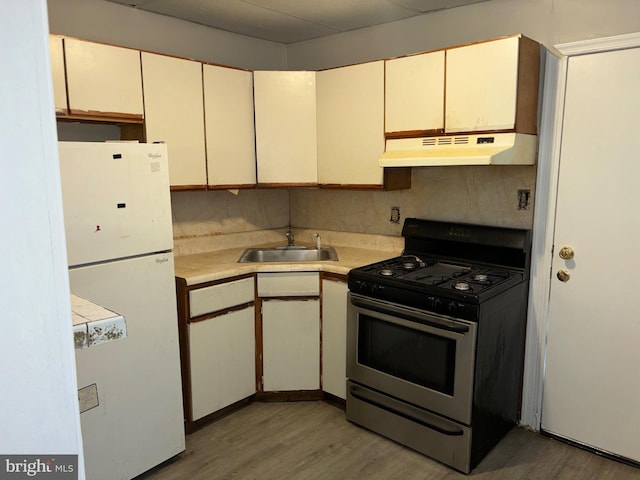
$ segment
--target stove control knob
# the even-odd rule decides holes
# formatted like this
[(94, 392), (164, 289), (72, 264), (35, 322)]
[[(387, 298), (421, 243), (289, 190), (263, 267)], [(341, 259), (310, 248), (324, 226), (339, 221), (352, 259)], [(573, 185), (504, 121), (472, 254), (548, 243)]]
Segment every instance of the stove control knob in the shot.
[(383, 290), (384, 288), (383, 286), (378, 284), (374, 284), (371, 289), (371, 293), (375, 295), (379, 295)]
[(353, 285), (355, 291), (362, 293), (367, 291), (367, 286), (366, 282), (358, 280), (359, 281), (354, 281), (352, 285)]
[(456, 302), (453, 302), (453, 301), (448, 304), (448, 311), (452, 313), (453, 313), (457, 310), (457, 306)]

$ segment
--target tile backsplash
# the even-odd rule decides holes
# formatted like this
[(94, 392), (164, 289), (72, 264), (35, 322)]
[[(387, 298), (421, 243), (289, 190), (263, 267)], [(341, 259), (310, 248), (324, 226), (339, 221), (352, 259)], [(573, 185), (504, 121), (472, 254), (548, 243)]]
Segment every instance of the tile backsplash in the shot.
[[(531, 228), (533, 220), (533, 199), (535, 191), (536, 166), (474, 166), (470, 167), (440, 167), (412, 168), (412, 189), (388, 192), (380, 191), (313, 189), (249, 189), (236, 192), (226, 191), (179, 191), (171, 193), (175, 242), (193, 239), (205, 241), (216, 236), (285, 228), (291, 224), (294, 228), (394, 236), (400, 235), (404, 218), (412, 217), (521, 228)], [(530, 205), (527, 209), (518, 209), (518, 190), (531, 190)], [(400, 210), (397, 224), (391, 221), (393, 206)]]
[[(404, 218), (411, 217), (521, 228), (531, 228), (533, 220), (533, 207), (518, 210), (518, 190), (530, 190), (532, 206), (536, 174), (536, 166), (472, 166), (468, 167), (438, 167), (412, 168), (412, 189), (386, 192), (343, 190), (291, 190), (290, 213), (292, 224), (298, 228), (314, 228), (341, 231), (388, 235), (400, 235)], [(390, 222), (393, 207), (399, 208), (399, 223)]]
[(227, 234), (285, 227), (289, 225), (289, 194), (287, 190), (273, 189), (242, 189), (237, 191), (176, 191), (171, 193), (174, 238), (184, 238)]

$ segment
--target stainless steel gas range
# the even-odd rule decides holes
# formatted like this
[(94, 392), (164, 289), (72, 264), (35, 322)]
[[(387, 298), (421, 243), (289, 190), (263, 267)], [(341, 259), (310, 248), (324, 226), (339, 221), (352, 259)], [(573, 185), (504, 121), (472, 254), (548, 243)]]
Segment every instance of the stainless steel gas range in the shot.
[(402, 230), (405, 246), (402, 256), (351, 270), (348, 280), (350, 298), (347, 327), (347, 419), (407, 446), (465, 473), (469, 473), (513, 426), (519, 417), (520, 408), (531, 235), (527, 230), (412, 219), (406, 219)]

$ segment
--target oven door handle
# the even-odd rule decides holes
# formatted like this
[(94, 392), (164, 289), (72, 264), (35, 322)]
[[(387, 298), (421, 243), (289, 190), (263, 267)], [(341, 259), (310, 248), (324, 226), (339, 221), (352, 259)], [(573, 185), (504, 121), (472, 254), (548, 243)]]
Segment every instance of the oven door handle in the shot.
[(465, 431), (460, 428), (450, 426), (449, 423), (434, 417), (426, 412), (418, 411), (414, 408), (397, 401), (391, 401), (380, 395), (372, 394), (366, 390), (354, 385), (350, 385), (349, 392), (354, 398), (370, 404), (419, 424), (437, 432), (449, 436), (463, 436)]
[(351, 300), (352, 305), (373, 311), (408, 320), (421, 323), (432, 327), (451, 332), (462, 334), (469, 332), (469, 326), (452, 322), (446, 320), (442, 320), (432, 315), (427, 316), (418, 312), (410, 312), (405, 313), (403, 309), (387, 308), (378, 301), (375, 304), (352, 295)]

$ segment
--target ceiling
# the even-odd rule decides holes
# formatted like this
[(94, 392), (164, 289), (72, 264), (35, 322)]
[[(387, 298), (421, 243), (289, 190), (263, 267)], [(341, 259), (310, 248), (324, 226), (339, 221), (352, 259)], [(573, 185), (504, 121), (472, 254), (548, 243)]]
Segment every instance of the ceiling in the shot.
[(331, 35), (408, 18), (439, 10), (482, 2), (488, 0), (136, 0), (107, 0), (112, 2), (244, 35), (283, 44), (293, 43)]

